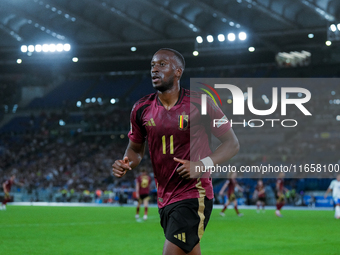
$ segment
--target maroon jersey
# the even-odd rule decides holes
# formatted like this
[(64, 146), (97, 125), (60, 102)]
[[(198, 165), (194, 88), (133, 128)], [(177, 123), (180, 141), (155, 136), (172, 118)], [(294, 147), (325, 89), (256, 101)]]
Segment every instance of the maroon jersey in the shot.
[(131, 129), (128, 135), (131, 141), (138, 143), (143, 143), (147, 139), (157, 187), (158, 205), (161, 208), (169, 204), (186, 199), (197, 198), (206, 196), (211, 200), (213, 197), (213, 191), (211, 179), (207, 178), (193, 179), (183, 179), (175, 170), (181, 165), (172, 159), (175, 157), (186, 160), (197, 161), (206, 157), (212, 153), (209, 146), (209, 139), (204, 124), (203, 117), (210, 118), (208, 124), (211, 131), (217, 138), (227, 132), (230, 128), (230, 123), (214, 127), (212, 120), (226, 118), (224, 114), (219, 108), (215, 106), (210, 97), (208, 97), (207, 110), (207, 115), (202, 117), (200, 111), (201, 103), (200, 94), (181, 88), (180, 95), (177, 102), (170, 110), (166, 110), (158, 98), (157, 93), (151, 94), (140, 99), (134, 106), (131, 113)]
[(151, 177), (147, 175), (143, 175), (138, 176), (136, 180), (139, 185), (139, 195), (148, 195), (150, 192)]
[(265, 190), (263, 185), (257, 185), (256, 188), (255, 188), (258, 193), (258, 197), (260, 198), (264, 198), (265, 196)]
[(7, 191), (10, 192), (12, 184), (13, 184), (13, 182), (10, 178), (9, 180), (5, 181), (5, 186)]
[(283, 193), (284, 189), (284, 180), (282, 179), (277, 179), (276, 185), (277, 191)]
[(235, 192), (235, 188), (237, 184), (237, 183), (236, 179), (229, 179), (228, 189), (227, 193), (228, 197), (232, 194), (236, 193)]

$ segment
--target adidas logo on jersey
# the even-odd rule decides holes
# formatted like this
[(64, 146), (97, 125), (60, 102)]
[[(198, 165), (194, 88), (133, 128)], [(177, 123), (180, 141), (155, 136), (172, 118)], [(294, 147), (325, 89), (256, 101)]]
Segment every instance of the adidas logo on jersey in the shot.
[(183, 234), (174, 235), (175, 238), (185, 243), (186, 243), (186, 237), (185, 233), (181, 233)]
[(146, 126), (156, 126), (155, 122), (154, 121), (152, 117), (147, 123)]

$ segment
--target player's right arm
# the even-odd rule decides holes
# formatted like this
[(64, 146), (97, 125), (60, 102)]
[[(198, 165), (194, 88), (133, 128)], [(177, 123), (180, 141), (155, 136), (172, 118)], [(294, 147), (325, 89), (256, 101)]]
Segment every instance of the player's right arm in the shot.
[(332, 188), (329, 187), (326, 192), (324, 196), (324, 198), (327, 198), (328, 193), (332, 191)]
[(219, 195), (223, 195), (223, 194), (225, 190), (228, 186), (229, 184), (229, 180), (227, 180), (221, 189), (219, 193)]
[(6, 182), (4, 182), (2, 186), (3, 188), (3, 190), (5, 194), (9, 194), (9, 192), (6, 187)]
[(112, 166), (112, 171), (114, 175), (115, 176), (119, 178), (123, 176), (124, 176), (127, 171), (127, 170), (131, 170), (136, 167), (138, 166), (138, 165), (141, 161), (144, 155), (145, 149), (145, 143), (137, 143), (133, 142), (130, 140), (122, 160), (116, 160)]
[(332, 181), (327, 190), (324, 196), (324, 198), (326, 198), (328, 194), (328, 193), (332, 192), (332, 191), (334, 187), (334, 181)]
[(139, 198), (139, 183), (137, 178), (136, 183), (136, 196), (138, 200)]

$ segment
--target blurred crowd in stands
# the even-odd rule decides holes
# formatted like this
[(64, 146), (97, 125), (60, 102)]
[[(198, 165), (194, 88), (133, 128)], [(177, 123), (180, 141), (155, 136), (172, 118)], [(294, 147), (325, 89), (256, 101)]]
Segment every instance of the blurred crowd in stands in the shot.
[[(132, 103), (128, 106), (124, 105), (108, 103), (110, 98), (106, 98), (102, 95), (107, 104), (100, 104), (96, 103), (75, 107), (78, 99), (70, 103), (74, 106), (70, 109), (61, 103), (58, 107), (26, 109), (19, 110), (13, 118), (0, 128), (0, 181), (4, 180), (14, 173), (21, 182), (26, 184), (20, 189), (32, 200), (81, 201), (88, 201), (102, 197), (105, 202), (124, 201), (133, 198), (134, 184), (138, 171), (129, 172), (121, 179), (114, 178), (111, 174), (111, 166), (114, 159), (121, 158), (128, 142), (127, 134), (129, 129), (129, 120)], [(274, 129), (269, 124), (257, 133), (250, 133), (251, 127), (235, 126), (234, 130), (240, 141), (241, 147), (240, 153), (233, 159), (233, 164), (256, 165), (263, 163), (283, 164), (287, 162), (292, 163), (321, 163), (326, 162), (339, 163), (340, 137), (337, 130), (340, 122), (335, 119), (340, 106), (328, 103), (335, 98), (340, 97), (340, 90), (335, 91), (333, 96), (330, 91), (312, 87), (311, 88), (318, 97), (309, 103), (308, 108), (313, 114), (313, 119), (301, 116), (301, 112), (296, 109), (290, 112), (289, 118), (294, 118), (302, 120), (294, 131), (280, 126)], [(247, 192), (246, 198), (250, 199), (253, 191), (255, 180), (239, 180)], [(289, 181), (289, 185), (298, 192), (308, 190), (308, 186), (294, 179)], [(151, 173), (153, 169), (147, 152), (143, 164)], [(215, 192), (217, 192), (223, 180), (215, 179)], [(88, 83), (88, 88), (94, 91), (93, 84), (97, 86), (98, 82)], [(242, 118), (248, 120), (254, 118), (247, 112)], [(136, 77), (125, 83), (135, 86)], [(316, 189), (324, 189), (328, 180), (319, 185)], [(268, 108), (260, 99), (256, 106)], [(264, 182), (271, 187), (276, 183), (272, 180)], [(231, 115), (230, 108), (225, 109), (227, 115)], [(271, 91), (262, 88), (270, 97)], [(78, 94), (81, 99), (85, 89)], [(73, 90), (73, 99), (78, 98)], [(235, 117), (235, 121), (239, 122), (241, 118)], [(120, 83), (124, 83), (124, 79), (120, 79)], [(325, 108), (328, 114), (324, 116)], [(278, 119), (282, 116), (272, 116)], [(107, 80), (104, 87), (108, 87)], [(269, 68), (266, 72), (273, 71)], [(78, 86), (82, 83), (77, 81)], [(53, 95), (53, 90), (49, 95)]]

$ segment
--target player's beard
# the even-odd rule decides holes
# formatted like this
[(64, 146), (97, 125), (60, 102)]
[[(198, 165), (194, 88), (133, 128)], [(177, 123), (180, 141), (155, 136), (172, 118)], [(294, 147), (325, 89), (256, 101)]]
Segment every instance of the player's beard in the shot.
[(154, 85), (153, 83), (153, 87), (157, 90), (161, 92), (164, 92), (171, 89), (173, 87), (174, 81), (174, 77), (171, 78), (167, 81), (165, 82), (162, 80), (160, 85)]

